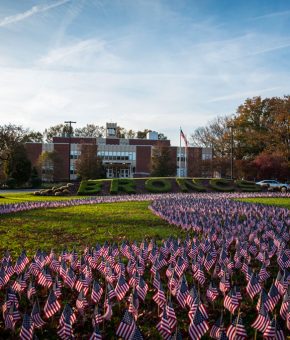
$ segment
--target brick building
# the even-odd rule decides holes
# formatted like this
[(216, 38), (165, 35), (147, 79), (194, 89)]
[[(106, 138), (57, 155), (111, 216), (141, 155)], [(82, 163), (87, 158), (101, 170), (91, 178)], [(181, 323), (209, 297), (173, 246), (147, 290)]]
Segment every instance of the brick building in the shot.
[[(42, 170), (42, 174), (43, 180), (47, 180), (47, 173), (53, 171), (53, 181), (63, 181), (74, 180), (77, 178), (76, 171), (76, 161), (81, 153), (81, 148), (83, 144), (96, 144), (98, 156), (100, 156), (106, 169), (107, 178), (113, 178), (118, 177), (122, 178), (139, 177), (146, 177), (150, 175), (151, 158), (152, 150), (157, 144), (170, 147), (172, 158), (176, 162), (177, 168), (177, 176), (210, 176), (208, 168), (205, 173), (201, 165), (202, 160), (208, 160), (212, 158), (212, 153), (211, 149), (207, 148), (187, 147), (187, 166), (188, 170), (186, 175), (185, 162), (185, 147), (180, 148), (176, 146), (171, 146), (170, 140), (158, 140), (158, 133), (153, 131), (148, 133), (146, 139), (133, 139), (117, 138), (117, 123), (106, 123), (106, 138), (96, 138), (86, 137), (70, 136), (54, 137), (52, 143), (27, 143), (26, 148), (29, 158), (34, 166), (37, 164), (39, 158), (43, 152), (50, 152), (54, 151), (58, 156), (58, 162), (53, 165), (43, 165)], [(178, 161), (181, 155), (181, 162)]]

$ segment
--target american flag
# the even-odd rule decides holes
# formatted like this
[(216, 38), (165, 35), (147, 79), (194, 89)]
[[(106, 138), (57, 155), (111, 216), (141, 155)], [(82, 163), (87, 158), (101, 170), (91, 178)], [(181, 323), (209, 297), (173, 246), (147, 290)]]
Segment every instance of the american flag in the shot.
[(184, 142), (186, 147), (188, 147), (189, 144), (187, 139), (181, 128), (180, 129), (180, 135)]
[(197, 308), (194, 316), (190, 324), (189, 329), (189, 334), (191, 339), (194, 340), (198, 340), (207, 332), (209, 328), (208, 324), (206, 320), (200, 311), (199, 308)]
[(58, 312), (61, 307), (53, 290), (51, 290), (47, 300), (44, 307), (44, 313), (47, 318), (49, 318), (53, 316), (54, 314)]
[(212, 327), (210, 331), (210, 337), (211, 337), (218, 340), (220, 337), (221, 332), (224, 330), (223, 315), (222, 313), (221, 315), (215, 322)]
[(247, 338), (247, 335), (245, 327), (242, 319), (239, 313), (233, 320), (226, 333), (229, 339), (230, 340), (242, 340)]
[(97, 324), (94, 328), (94, 330), (91, 336), (90, 336), (89, 340), (102, 340), (102, 337), (98, 326)]
[(251, 299), (253, 299), (255, 295), (259, 293), (261, 290), (262, 289), (260, 284), (255, 273), (253, 273), (250, 280), (247, 285), (246, 288), (247, 293), (250, 295)]
[(178, 288), (176, 293), (176, 297), (178, 301), (182, 308), (185, 308), (188, 294), (189, 294), (188, 287), (185, 275), (183, 275), (181, 279), (180, 284)]
[(135, 288), (133, 288), (133, 290), (131, 294), (130, 293), (129, 301), (129, 305), (128, 309), (130, 313), (134, 316), (135, 320), (139, 319), (138, 318), (139, 300), (137, 292)]
[(31, 318), (28, 314), (24, 314), (22, 326), (20, 332), (20, 339), (23, 340), (31, 340), (33, 339), (34, 329), (34, 324)]
[(59, 325), (59, 329), (57, 333), (60, 338), (64, 340), (70, 339), (74, 338), (73, 330), (72, 328), (72, 324), (71, 313), (69, 309), (68, 308), (64, 310), (60, 319)]
[(91, 298), (94, 303), (98, 303), (99, 302), (101, 297), (103, 293), (103, 289), (96, 280), (93, 283), (92, 287)]
[(261, 304), (258, 314), (258, 316), (257, 318), (252, 325), (252, 327), (260, 331), (260, 332), (264, 332), (267, 327), (268, 326), (270, 322), (270, 317), (269, 319), (268, 313), (264, 306), (264, 304)]
[(140, 276), (136, 287), (137, 292), (140, 299), (144, 301), (147, 294), (148, 289), (148, 285), (144, 280), (142, 276)]
[(69, 267), (66, 272), (64, 278), (64, 283), (69, 286), (70, 289), (73, 289), (75, 284), (76, 278), (76, 276), (73, 270)]
[(173, 305), (171, 301), (169, 301), (166, 307), (166, 311), (170, 327), (172, 332), (173, 332), (177, 324), (177, 319)]
[(112, 308), (112, 304), (109, 297), (107, 297), (106, 301), (105, 299), (104, 309), (105, 307), (105, 312), (103, 316), (103, 319), (106, 320), (111, 320), (112, 315), (113, 313)]
[(136, 326), (134, 319), (131, 313), (128, 312), (128, 310), (126, 310), (124, 315), (120, 323), (116, 332), (116, 335), (125, 339), (125, 340), (129, 340), (132, 335), (134, 334)]
[(208, 300), (212, 302), (216, 300), (219, 295), (218, 289), (217, 288), (214, 282), (212, 281), (211, 281), (208, 288), (206, 292), (206, 296)]
[(83, 290), (81, 290), (76, 301), (76, 305), (77, 309), (80, 314), (84, 314), (86, 307), (88, 307), (88, 302), (84, 294)]
[(225, 295), (224, 302), (224, 307), (229, 310), (231, 314), (234, 314), (239, 305), (239, 302), (234, 290), (232, 288), (226, 296)]
[(161, 319), (157, 325), (156, 327), (158, 331), (164, 339), (170, 339), (171, 331), (171, 329), (167, 314), (166, 310), (164, 307), (162, 314)]
[(100, 311), (100, 309), (98, 305), (96, 305), (94, 309), (93, 321), (93, 325), (99, 324), (103, 322), (103, 317)]
[(123, 299), (130, 287), (129, 286), (124, 278), (125, 277), (121, 274), (117, 283), (117, 284), (115, 288), (115, 292), (118, 300), (121, 301)]
[(272, 339), (279, 340), (285, 340), (285, 337), (284, 332), (279, 321), (278, 321), (275, 316), (268, 325), (265, 330), (263, 334), (263, 338), (267, 340), (274, 340)]
[(268, 297), (265, 303), (265, 307), (267, 311), (272, 311), (275, 307), (279, 301), (280, 299), (279, 291), (278, 290), (274, 283), (273, 283), (268, 293)]
[(40, 315), (40, 309), (38, 300), (37, 299), (34, 303), (33, 308), (31, 313), (31, 317), (35, 327), (38, 328), (44, 327), (45, 323), (42, 319)]
[(129, 340), (143, 340), (143, 337), (140, 330), (138, 326), (136, 326), (135, 329), (134, 333), (132, 335)]
[(160, 282), (159, 286), (156, 293), (153, 297), (153, 299), (157, 304), (160, 308), (163, 308), (164, 304), (165, 306), (166, 300), (166, 299), (162, 283)]
[(30, 301), (32, 297), (33, 296), (37, 293), (36, 292), (35, 286), (33, 281), (31, 280), (28, 287), (27, 292), (27, 296)]
[(286, 320), (287, 318), (287, 312), (290, 317), (290, 286), (289, 284), (288, 290), (285, 294), (283, 298), (283, 299), (280, 310), (280, 315), (282, 319)]

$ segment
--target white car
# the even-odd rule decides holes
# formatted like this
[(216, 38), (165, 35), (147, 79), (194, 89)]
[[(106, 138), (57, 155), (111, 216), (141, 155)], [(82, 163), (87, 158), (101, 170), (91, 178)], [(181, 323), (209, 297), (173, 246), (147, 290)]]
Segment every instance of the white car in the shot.
[(258, 185), (259, 185), (264, 188), (268, 188), (268, 190), (272, 190), (289, 191), (290, 189), (290, 185), (286, 183), (281, 183), (275, 180), (263, 180), (255, 183)]

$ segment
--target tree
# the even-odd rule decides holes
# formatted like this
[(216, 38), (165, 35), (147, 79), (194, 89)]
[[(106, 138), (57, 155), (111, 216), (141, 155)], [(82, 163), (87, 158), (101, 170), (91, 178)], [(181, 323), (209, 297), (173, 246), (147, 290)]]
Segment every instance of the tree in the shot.
[(31, 163), (27, 156), (25, 148), (23, 144), (18, 144), (18, 145), (14, 147), (13, 152), (11, 156), (8, 160), (5, 161), (5, 165), (7, 177), (15, 179), (17, 186), (20, 186), (24, 184), (30, 179), (31, 171)]
[(255, 97), (251, 99), (247, 99), (237, 110), (237, 114), (233, 121), (236, 132), (235, 138), (237, 146), (236, 154), (238, 159), (247, 158), (253, 158), (264, 151), (268, 151), (271, 153), (276, 150), (278, 150), (289, 160), (290, 154), (289, 150), (290, 142), (290, 96), (285, 96), (282, 98), (275, 97), (262, 99), (261, 97)]
[(167, 140), (167, 136), (166, 136), (162, 133), (158, 133), (158, 140)]
[(151, 176), (158, 177), (162, 177), (175, 176), (176, 174), (176, 161), (173, 161), (172, 158), (170, 147), (159, 143), (157, 145), (153, 147), (151, 163)]
[(123, 138), (130, 139), (135, 138), (136, 134), (136, 132), (132, 130), (133, 129), (128, 130), (122, 127), (118, 126), (117, 129), (117, 133), (116, 133), (118, 138)]
[(14, 151), (14, 150), (18, 145), (23, 144), (27, 142), (42, 142), (42, 134), (39, 132), (30, 131), (29, 129), (26, 129), (21, 126), (12, 124), (8, 124), (6, 125), (0, 126), (0, 161), (10, 160), (9, 159)]
[[(0, 126), (0, 165), (1, 181), (7, 180), (7, 176), (11, 176), (11, 170), (14, 166), (17, 157), (22, 158), (18, 155), (23, 154), (23, 162), (27, 154), (23, 152), (24, 143), (29, 142), (42, 142), (42, 134), (38, 132), (33, 131), (26, 129), (19, 125), (9, 124)], [(23, 167), (24, 165), (24, 173), (27, 169), (24, 161)], [(14, 171), (17, 177), (21, 169), (17, 169), (17, 175)], [(19, 179), (19, 184), (23, 180)]]
[(62, 161), (60, 156), (55, 150), (53, 151), (44, 151), (40, 156), (37, 163), (38, 171), (38, 173), (42, 174), (42, 180), (46, 182), (52, 182), (54, 181), (54, 177), (55, 169), (61, 162)]
[(147, 133), (152, 131), (153, 130), (145, 129), (142, 131), (137, 131), (137, 138), (140, 139), (146, 139)]
[(105, 135), (105, 128), (104, 126), (100, 126), (93, 124), (88, 124), (84, 127), (75, 129), (75, 135), (82, 137), (95, 137), (93, 138), (104, 137)]
[(72, 135), (74, 131), (73, 127), (67, 124), (59, 124), (57, 125), (56, 125), (44, 130), (44, 135), (43, 133), (46, 142), (52, 142), (54, 137), (60, 136), (64, 134), (67, 135)]
[(264, 151), (257, 156), (256, 156), (252, 163), (256, 171), (256, 178), (261, 179), (267, 178), (271, 178), (275, 179), (282, 180), (288, 179), (289, 175), (289, 161), (286, 160), (282, 153), (278, 151), (271, 153), (267, 151)]
[(77, 159), (76, 164), (76, 168), (77, 174), (80, 178), (84, 180), (88, 179), (92, 179), (105, 178), (106, 174), (101, 158), (97, 156), (97, 145), (93, 144), (82, 144), (81, 147), (81, 154), (79, 158)]
[(206, 127), (201, 127), (195, 130), (191, 137), (194, 144), (203, 147), (212, 147), (214, 155), (213, 170), (220, 170), (221, 175), (227, 175), (229, 171), (230, 165), (231, 133), (233, 133), (234, 166), (235, 174), (247, 178), (249, 174), (254, 175), (257, 170), (252, 162), (261, 154), (274, 154), (278, 149), (284, 165), (288, 159), (288, 170), (289, 172), (290, 150), (290, 96), (285, 96), (282, 98), (275, 97), (262, 99), (261, 97), (247, 98), (243, 104), (239, 106), (234, 117), (220, 117), (211, 122)]

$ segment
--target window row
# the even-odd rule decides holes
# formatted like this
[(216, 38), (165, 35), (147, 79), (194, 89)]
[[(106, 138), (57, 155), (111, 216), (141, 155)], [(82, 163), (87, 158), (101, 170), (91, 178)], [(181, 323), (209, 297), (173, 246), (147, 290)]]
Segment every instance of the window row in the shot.
[(128, 160), (135, 161), (136, 159), (136, 153), (134, 152), (130, 152), (112, 151), (98, 151), (98, 156), (99, 156), (105, 160)]

